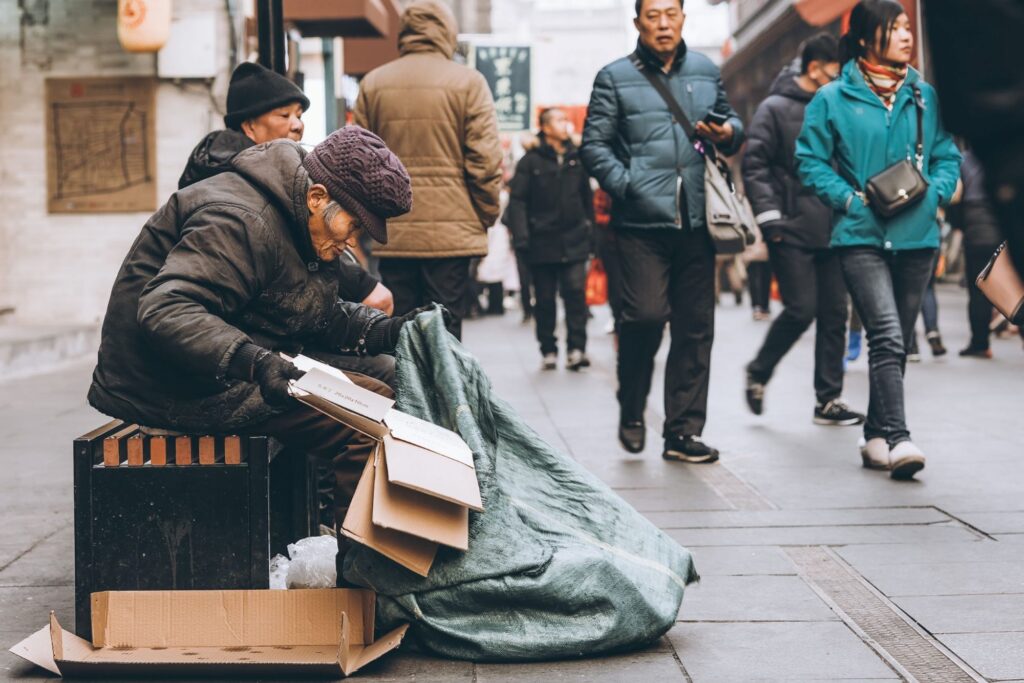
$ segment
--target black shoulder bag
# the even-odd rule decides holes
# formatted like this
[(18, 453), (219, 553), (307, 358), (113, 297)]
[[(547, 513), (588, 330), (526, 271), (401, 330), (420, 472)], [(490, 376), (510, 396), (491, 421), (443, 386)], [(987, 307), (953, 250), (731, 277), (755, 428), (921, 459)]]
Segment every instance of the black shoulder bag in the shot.
[(891, 218), (923, 200), (927, 193), (929, 185), (922, 173), (924, 156), (923, 141), (923, 118), (924, 104), (921, 89), (915, 83), (913, 87), (917, 127), (917, 135), (914, 161), (904, 159), (868, 179), (864, 189), (870, 206), (882, 218)]

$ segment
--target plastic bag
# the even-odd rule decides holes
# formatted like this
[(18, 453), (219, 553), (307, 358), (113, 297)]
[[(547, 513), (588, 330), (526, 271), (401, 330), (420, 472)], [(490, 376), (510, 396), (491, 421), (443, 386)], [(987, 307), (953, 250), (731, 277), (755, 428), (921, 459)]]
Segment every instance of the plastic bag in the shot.
[(591, 306), (602, 305), (608, 303), (608, 278), (602, 262), (599, 258), (594, 258), (591, 263), (586, 281), (586, 305)]
[(287, 578), (290, 562), (288, 558), (279, 554), (273, 557), (270, 562), (269, 579), (269, 589), (287, 589)]
[(336, 538), (331, 536), (316, 536), (302, 539), (288, 546), (290, 562), (287, 568), (287, 588), (334, 588), (336, 584), (337, 572), (335, 563), (338, 547)]

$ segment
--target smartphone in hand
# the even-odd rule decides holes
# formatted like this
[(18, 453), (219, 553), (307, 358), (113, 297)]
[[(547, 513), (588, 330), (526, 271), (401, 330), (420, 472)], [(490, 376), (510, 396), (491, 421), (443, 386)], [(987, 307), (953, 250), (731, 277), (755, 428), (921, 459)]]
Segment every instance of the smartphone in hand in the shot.
[(729, 116), (712, 111), (707, 114), (704, 118), (703, 121), (708, 124), (713, 124), (717, 126), (722, 126), (728, 122)]

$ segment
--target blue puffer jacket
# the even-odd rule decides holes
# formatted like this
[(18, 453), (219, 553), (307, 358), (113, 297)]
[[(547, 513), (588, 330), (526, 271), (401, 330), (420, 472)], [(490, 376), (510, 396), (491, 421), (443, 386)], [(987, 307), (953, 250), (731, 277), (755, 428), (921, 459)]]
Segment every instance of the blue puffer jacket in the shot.
[[(680, 212), (679, 191), (681, 185), (686, 200), (688, 224), (693, 229), (703, 228), (705, 223), (704, 162), (680, 126), (674, 123), (668, 106), (627, 56), (604, 67), (596, 77), (579, 154), (590, 173), (613, 198), (612, 226), (621, 229), (645, 228), (680, 229), (685, 225)], [(640, 44), (636, 53), (669, 84), (669, 88), (694, 126), (712, 111), (728, 116), (734, 131), (733, 139), (719, 150), (726, 155), (736, 153), (744, 139), (742, 122), (727, 100), (718, 68), (704, 55), (686, 50), (682, 43), (669, 74), (661, 74), (661, 62)]]
[[(855, 61), (845, 64), (839, 80), (820, 89), (806, 109), (804, 124), (795, 149), (801, 180), (836, 210), (831, 239), (832, 247), (873, 246), (888, 250), (903, 250), (938, 247), (940, 238), (936, 215), (938, 207), (947, 205), (955, 191), (960, 172), (961, 156), (951, 137), (941, 125), (936, 92), (911, 68), (904, 84), (897, 93), (891, 113), (867, 85)], [(889, 219), (880, 218), (856, 196), (852, 180), (861, 190), (869, 178), (904, 159), (913, 159), (917, 133), (913, 84), (920, 86), (925, 105), (923, 124), (924, 157), (922, 172), (929, 185), (927, 196), (918, 204)]]

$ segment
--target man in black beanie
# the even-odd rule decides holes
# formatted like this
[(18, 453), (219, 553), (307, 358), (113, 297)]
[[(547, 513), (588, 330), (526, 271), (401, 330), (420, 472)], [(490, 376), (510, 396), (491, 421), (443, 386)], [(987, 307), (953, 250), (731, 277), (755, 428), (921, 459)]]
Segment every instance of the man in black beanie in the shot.
[[(279, 140), (245, 150), (231, 160), (231, 170), (176, 192), (147, 222), (126, 258), (115, 281), (103, 326), (97, 365), (88, 401), (105, 414), (148, 427), (202, 434), (249, 433), (272, 435), (291, 447), (334, 460), (336, 482), (335, 507), (341, 521), (372, 443), (352, 430), (291, 399), (288, 382), (303, 374), (280, 353), (312, 355), (329, 364), (337, 353), (352, 352), (365, 356), (394, 353), (401, 327), (424, 309), (397, 318), (338, 297), (337, 259), (352, 231), (361, 226), (376, 240), (387, 243), (386, 219), (408, 212), (413, 204), (408, 171), (380, 138), (360, 128), (347, 127), (333, 133), (308, 154), (293, 141)], [(393, 393), (386, 384), (363, 375), (347, 373), (354, 383), (387, 396)]]
[[(305, 129), (300, 117), (311, 104), (302, 90), (286, 77), (255, 63), (246, 62), (239, 65), (232, 74), (227, 96), (227, 113), (224, 118), (226, 129), (211, 132), (195, 147), (179, 180), (179, 190), (200, 181), (231, 169), (231, 160), (240, 152), (257, 144), (279, 139), (289, 139), (300, 143)], [(344, 261), (339, 264), (339, 292), (343, 299), (360, 302), (389, 314), (393, 311), (394, 303), (392, 292), (357, 263)], [(394, 379), (394, 364), (391, 358), (369, 358), (349, 357), (344, 363), (344, 367), (392, 384)]]

